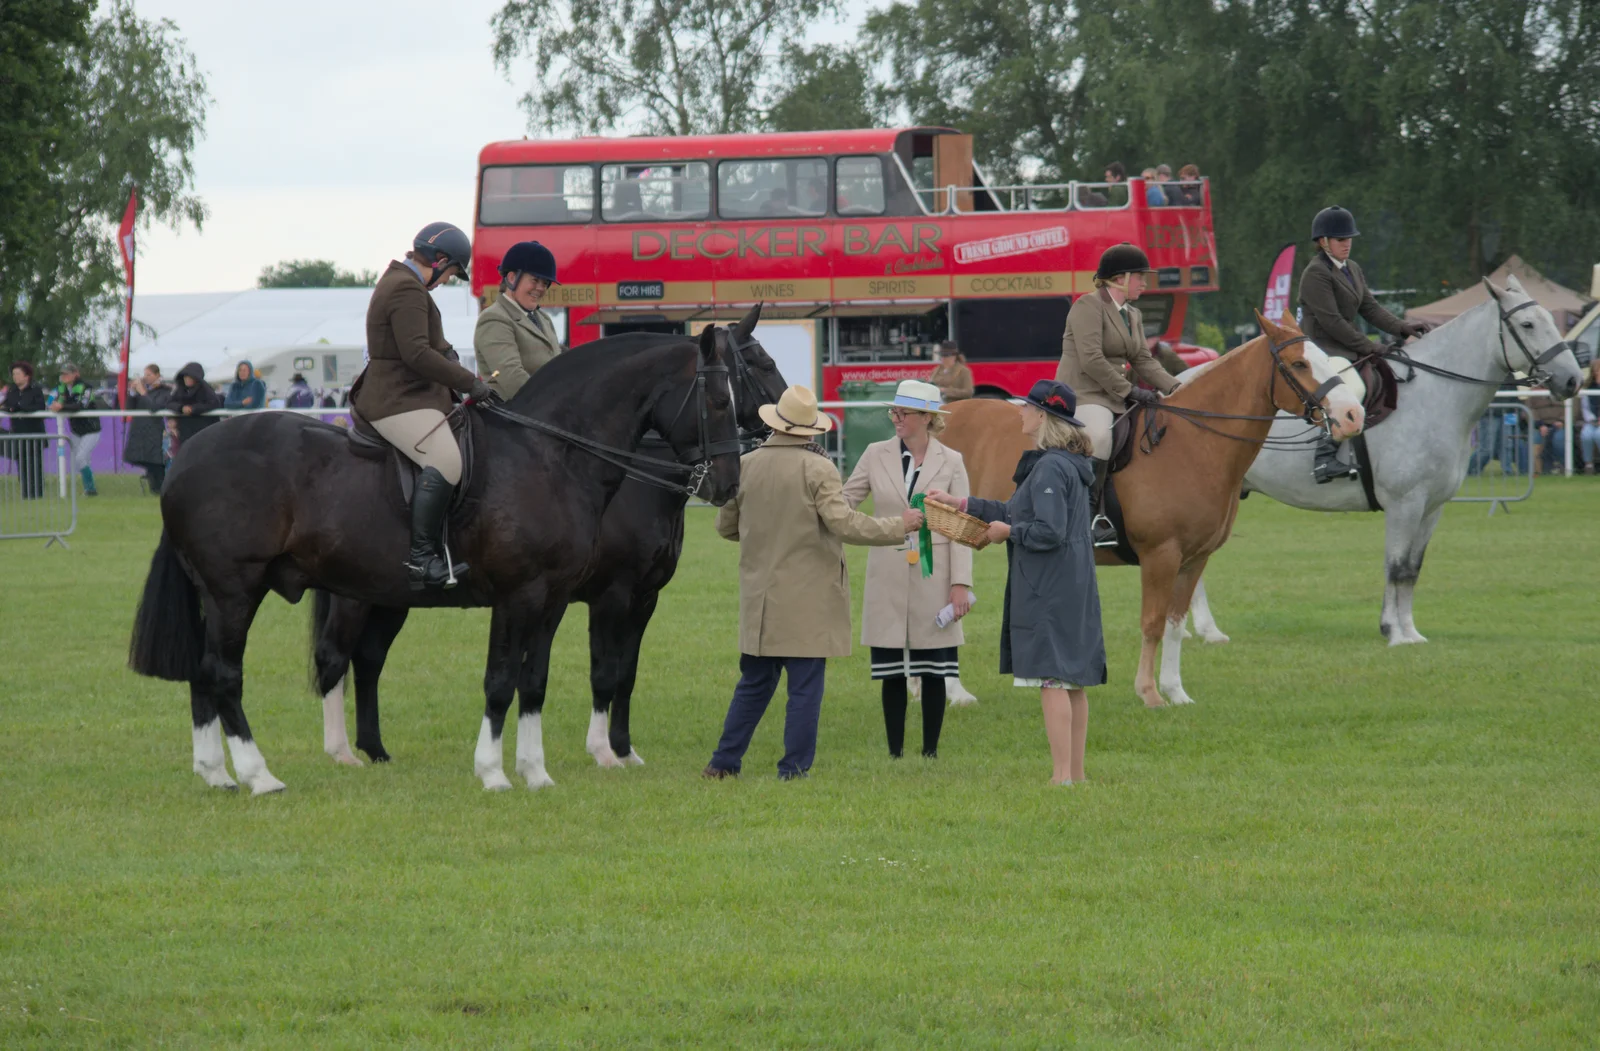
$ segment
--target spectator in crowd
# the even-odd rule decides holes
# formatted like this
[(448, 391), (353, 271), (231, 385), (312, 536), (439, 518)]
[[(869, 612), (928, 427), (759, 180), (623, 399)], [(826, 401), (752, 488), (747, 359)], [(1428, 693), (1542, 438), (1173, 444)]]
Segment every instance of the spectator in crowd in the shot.
[(1161, 187), (1158, 182), (1157, 172), (1156, 168), (1146, 168), (1140, 173), (1145, 187), (1144, 193), (1147, 206), (1152, 207), (1160, 207), (1166, 205), (1166, 199)]
[[(899, 549), (876, 547), (868, 552), (861, 644), (871, 647), (871, 678), (880, 681), (888, 748), (893, 759), (902, 757), (910, 677), (920, 677), (924, 758), (936, 758), (946, 700), (945, 677), (959, 677), (957, 648), (965, 642), (959, 621), (971, 607), (972, 550), (931, 533), (931, 576), (923, 572), (916, 533)], [(909, 509), (912, 495), (938, 489), (964, 498), (970, 491), (962, 455), (937, 441), (946, 416), (937, 387), (924, 381), (902, 380), (889, 410), (896, 437), (867, 445), (842, 493), (853, 509), (871, 495), (876, 515), (892, 516)], [(940, 628), (934, 620), (946, 605), (952, 606), (956, 620)]]
[(291, 378), (291, 384), (285, 400), (285, 408), (295, 409), (315, 408), (315, 396), (302, 373), (294, 373)]
[(791, 386), (776, 403), (760, 407), (760, 418), (775, 431), (761, 447), (741, 458), (741, 482), (737, 496), (717, 513), (717, 533), (740, 544), (740, 679), (730, 704), (718, 748), (701, 776), (715, 780), (739, 775), (744, 754), (783, 673), (788, 673), (788, 699), (784, 735), (785, 753), (777, 766), (780, 780), (806, 776), (814, 759), (827, 658), (850, 653), (850, 590), (842, 543), (893, 546), (922, 525), (923, 515), (908, 509), (895, 517), (874, 518), (852, 510), (844, 500), (838, 470), (812, 439), (832, 429), (832, 420), (818, 410), (814, 393), (802, 386)]
[(84, 411), (98, 408), (93, 394), (75, 364), (67, 363), (60, 368), (60, 381), (50, 407), (54, 411), (73, 415), (67, 424), (72, 437), (73, 467), (80, 475), (86, 496), (97, 496), (97, 491), (91, 464), (93, 451), (100, 441), (102, 426), (99, 417), (75, 415)]
[[(17, 463), (22, 499), (37, 499), (43, 496), (43, 454), (45, 441), (33, 438), (25, 440), (14, 439), (4, 442), (0, 454)], [(5, 388), (0, 403), (0, 410), (8, 414), (37, 413), (46, 411), (45, 393), (34, 381), (34, 369), (31, 363), (17, 360), (10, 368), (11, 382)], [(44, 435), (46, 431), (44, 418), (12, 418), (10, 425), (11, 435)]]
[(155, 414), (166, 409), (172, 393), (172, 387), (164, 382), (159, 366), (153, 363), (145, 366), (142, 374), (131, 381), (126, 408), (140, 410), (153, 415), (134, 418), (128, 428), (123, 460), (144, 470), (150, 495), (159, 495), (165, 472), (165, 458), (163, 442), (166, 421)]
[(1169, 206), (1180, 203), (1177, 197), (1177, 189), (1172, 183), (1172, 168), (1168, 165), (1163, 163), (1156, 166), (1156, 182), (1161, 192), (1163, 205)]
[(1580, 448), (1585, 463), (1584, 473), (1594, 475), (1597, 469), (1597, 457), (1600, 453), (1600, 358), (1591, 363), (1591, 389), (1580, 394), (1579, 405), (1582, 422), (1580, 430)]
[(990, 523), (990, 540), (1006, 542), (1010, 567), (1002, 622), (1000, 670), (1022, 688), (1038, 688), (1053, 764), (1053, 782), (1062, 786), (1085, 780), (1084, 763), (1088, 710), (1085, 688), (1106, 682), (1106, 660), (1090, 530), (1089, 486), (1093, 478), (1090, 437), (1075, 416), (1076, 396), (1070, 387), (1056, 380), (1040, 380), (1033, 386), (1022, 409), (1022, 428), (1038, 447), (1024, 455), (1017, 469), (1018, 488), (1009, 501), (962, 499), (941, 491), (930, 492), (928, 498), (953, 505)]
[(168, 402), (168, 409), (177, 416), (172, 432), (175, 439), (173, 456), (182, 443), (216, 422), (218, 418), (205, 415), (223, 406), (223, 398), (205, 382), (203, 367), (197, 362), (189, 362), (179, 371), (177, 382)]
[(477, 362), (487, 384), (504, 400), (512, 399), (538, 370), (563, 352), (553, 322), (540, 306), (551, 285), (558, 284), (556, 259), (551, 251), (536, 240), (514, 243), (503, 255), (499, 268), (501, 279), (500, 296), (479, 314), (473, 339)]
[(1564, 469), (1565, 445), (1565, 409), (1563, 403), (1545, 394), (1537, 394), (1528, 398), (1526, 402), (1534, 421), (1534, 430), (1537, 435), (1540, 448), (1536, 461), (1538, 472), (1547, 474)]
[(946, 341), (940, 344), (939, 362), (927, 381), (938, 387), (944, 402), (952, 402), (972, 398), (975, 390), (972, 373), (956, 342)]
[(260, 409), (266, 406), (266, 390), (264, 382), (256, 375), (251, 362), (245, 359), (237, 366), (235, 379), (227, 386), (223, 407), (229, 409)]
[(1185, 206), (1199, 206), (1203, 204), (1203, 187), (1200, 181), (1200, 172), (1195, 164), (1186, 164), (1179, 171), (1178, 176), (1179, 182), (1172, 188), (1175, 198), (1173, 203)]
[[(1126, 181), (1126, 169), (1120, 161), (1113, 161), (1106, 166), (1104, 173), (1104, 182), (1109, 186), (1106, 194), (1087, 187), (1081, 187), (1079, 191), (1079, 206), (1085, 208), (1103, 208), (1122, 203), (1125, 197), (1114, 192), (1115, 188)], [(1114, 203), (1113, 198), (1118, 198)]]

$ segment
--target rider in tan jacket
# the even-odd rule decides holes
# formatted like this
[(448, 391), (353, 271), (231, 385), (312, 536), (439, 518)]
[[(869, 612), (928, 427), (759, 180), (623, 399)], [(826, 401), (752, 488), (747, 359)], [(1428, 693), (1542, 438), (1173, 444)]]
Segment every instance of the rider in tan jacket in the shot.
[(552, 321), (539, 307), (550, 285), (559, 284), (554, 254), (536, 240), (515, 244), (506, 252), (500, 264), (501, 292), (496, 301), (480, 313), (475, 329), (474, 344), (479, 368), (495, 391), (506, 401), (514, 397), (534, 373), (563, 351)]

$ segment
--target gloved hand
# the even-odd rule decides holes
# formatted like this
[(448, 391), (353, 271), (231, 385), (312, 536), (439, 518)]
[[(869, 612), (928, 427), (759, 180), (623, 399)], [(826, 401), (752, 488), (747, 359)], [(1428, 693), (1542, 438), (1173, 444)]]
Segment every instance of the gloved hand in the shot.
[(468, 393), (468, 397), (473, 404), (481, 404), (500, 400), (499, 395), (482, 378), (475, 380)]
[(1134, 387), (1127, 396), (1126, 400), (1129, 405), (1141, 404), (1151, 406), (1158, 405), (1160, 398), (1159, 394), (1155, 391), (1139, 387)]
[(1430, 323), (1421, 321), (1403, 323), (1403, 329), (1407, 337), (1419, 337), (1426, 334), (1431, 331), (1434, 326)]

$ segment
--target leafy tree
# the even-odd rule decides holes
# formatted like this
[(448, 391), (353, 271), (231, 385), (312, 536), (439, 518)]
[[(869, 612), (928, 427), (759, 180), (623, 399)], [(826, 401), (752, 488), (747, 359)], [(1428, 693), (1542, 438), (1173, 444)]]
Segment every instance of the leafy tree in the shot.
[(779, 85), (774, 90), (775, 98), (767, 113), (767, 126), (776, 131), (802, 131), (879, 127), (887, 122), (886, 92), (873, 86), (870, 70), (871, 63), (855, 50), (825, 46), (809, 49), (792, 43), (784, 51)]
[(593, 134), (625, 126), (655, 134), (681, 135), (755, 130), (761, 122), (760, 102), (772, 73), (772, 56), (783, 41), (796, 39), (814, 17), (835, 9), (838, 0), (564, 0), (508, 0), (492, 20), (494, 62), (509, 76), (520, 58), (532, 60), (534, 82), (521, 101), (532, 127), (548, 132), (574, 128)]
[[(192, 151), (202, 132), (207, 95), (203, 76), (172, 22), (139, 19), (129, 0), (114, 0), (91, 22), (89, 5), (8, 0), (0, 19), (9, 64), (0, 78), (0, 92), (21, 98), (0, 117), (5, 137), (3, 178), (9, 188), (16, 183), (14, 155), (38, 168), (21, 178), (21, 193), (8, 199), (0, 231), (0, 355), (30, 358), (50, 368), (66, 357), (88, 362), (104, 359), (110, 340), (95, 319), (116, 314), (124, 276), (115, 234), (132, 185), (139, 188), (141, 223), (202, 224), (207, 211), (193, 193)], [(9, 44), (20, 39), (23, 45), (20, 74), (13, 74)], [(40, 12), (51, 7), (62, 17), (42, 18)]]
[(332, 260), (291, 260), (263, 268), (257, 282), (257, 288), (308, 288), (373, 287), (378, 280), (374, 270), (364, 270), (358, 273), (339, 269)]

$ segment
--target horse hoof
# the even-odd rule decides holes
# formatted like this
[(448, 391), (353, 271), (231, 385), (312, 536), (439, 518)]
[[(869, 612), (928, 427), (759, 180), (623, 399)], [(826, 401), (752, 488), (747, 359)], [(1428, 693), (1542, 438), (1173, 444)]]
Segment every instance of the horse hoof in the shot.
[(1189, 705), (1195, 703), (1192, 697), (1180, 688), (1176, 690), (1168, 690), (1169, 703), (1172, 705)]
[(1404, 635), (1398, 632), (1394, 632), (1389, 635), (1389, 646), (1391, 647), (1421, 643), (1425, 643), (1427, 639), (1419, 634)]
[(545, 788), (554, 787), (555, 783), (548, 774), (541, 771), (527, 775), (525, 779), (529, 789), (535, 791)]
[(480, 775), (486, 791), (496, 792), (509, 790), (512, 786), (503, 771), (494, 771), (488, 774)]
[(250, 787), (253, 795), (265, 795), (284, 791), (287, 787), (284, 783), (270, 775), (262, 775), (251, 783)]
[(609, 746), (592, 752), (591, 754), (600, 768), (607, 769), (614, 769), (624, 767), (624, 763)]
[(1213, 631), (1206, 633), (1202, 633), (1200, 637), (1205, 642), (1211, 644), (1224, 644), (1230, 642), (1230, 637), (1220, 631)]
[(329, 753), (331, 757), (336, 764), (354, 767), (360, 767), (365, 764), (349, 750), (345, 750), (339, 752)]
[(1181, 627), (1179, 637), (1181, 639), (1188, 639), (1193, 637), (1193, 634), (1186, 625)]
[(213, 775), (201, 773), (201, 775), (209, 787), (230, 791), (236, 791), (238, 787), (236, 782), (225, 774)]
[(623, 765), (640, 766), (644, 765), (644, 761), (636, 750), (632, 750), (625, 756), (621, 757)]

